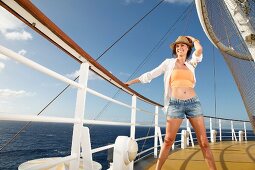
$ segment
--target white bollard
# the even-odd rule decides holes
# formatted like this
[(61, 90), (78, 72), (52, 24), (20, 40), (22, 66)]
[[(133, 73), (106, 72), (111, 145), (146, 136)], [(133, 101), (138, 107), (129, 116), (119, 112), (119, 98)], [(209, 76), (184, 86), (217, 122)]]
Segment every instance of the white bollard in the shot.
[(239, 131), (239, 141), (243, 141), (244, 136), (244, 132), (243, 131)]
[(136, 141), (126, 136), (118, 136), (115, 142), (113, 157), (113, 164), (112, 169), (115, 170), (133, 170), (133, 161), (135, 160), (138, 150), (138, 146)]
[(189, 136), (189, 131), (185, 130), (182, 130), (181, 133), (181, 148), (184, 149), (187, 147), (187, 140)]
[(215, 143), (216, 142), (217, 132), (216, 130), (211, 130), (211, 143)]

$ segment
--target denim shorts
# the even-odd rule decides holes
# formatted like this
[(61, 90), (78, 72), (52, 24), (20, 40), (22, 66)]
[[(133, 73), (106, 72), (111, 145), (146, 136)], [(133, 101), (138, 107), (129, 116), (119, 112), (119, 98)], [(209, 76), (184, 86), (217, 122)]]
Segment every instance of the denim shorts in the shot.
[(167, 117), (171, 118), (175, 118), (184, 119), (186, 114), (187, 119), (188, 118), (192, 118), (200, 116), (203, 116), (203, 112), (202, 109), (201, 104), (198, 97), (196, 95), (195, 97), (188, 99), (184, 100), (178, 99), (171, 97), (169, 104), (169, 106), (167, 112)]

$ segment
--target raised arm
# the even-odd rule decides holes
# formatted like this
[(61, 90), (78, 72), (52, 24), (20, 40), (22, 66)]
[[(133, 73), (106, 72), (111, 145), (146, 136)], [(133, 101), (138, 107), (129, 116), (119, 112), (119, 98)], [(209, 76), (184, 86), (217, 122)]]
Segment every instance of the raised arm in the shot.
[(191, 36), (185, 36), (188, 38), (193, 42), (195, 50), (194, 52), (197, 57), (201, 56), (201, 55), (203, 51), (203, 49), (198, 39), (195, 38)]

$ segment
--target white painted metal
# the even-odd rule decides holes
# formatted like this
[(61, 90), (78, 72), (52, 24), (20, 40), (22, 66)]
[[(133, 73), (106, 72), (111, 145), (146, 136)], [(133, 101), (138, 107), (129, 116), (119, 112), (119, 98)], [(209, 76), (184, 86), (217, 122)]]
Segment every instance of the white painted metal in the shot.
[[(118, 136), (116, 140), (114, 145), (113, 162), (113, 170), (133, 170), (133, 161), (134, 157), (130, 155), (132, 155), (136, 152), (135, 157), (137, 154), (138, 148), (137, 144), (133, 139), (126, 136)], [(132, 158), (131, 160), (129, 159)]]
[(163, 145), (163, 140), (162, 138), (163, 134), (162, 136), (160, 127), (157, 127), (157, 132), (160, 144), (160, 147), (164, 146)]
[(231, 129), (232, 139), (233, 142), (234, 138), (236, 142), (237, 140), (236, 135), (233, 124), (233, 121), (231, 119)]
[(211, 133), (211, 142), (214, 143), (216, 142), (217, 131), (216, 130), (212, 130)]
[(255, 30), (252, 26), (249, 21), (249, 19), (244, 13), (240, 7), (236, 2), (235, 0), (223, 0), (223, 1), (228, 9), (236, 26), (238, 29), (247, 47), (253, 59), (254, 62), (255, 60), (255, 44), (249, 43), (246, 41), (244, 40), (246, 39), (245, 37), (251, 34), (255, 34)]
[(243, 131), (239, 131), (238, 134), (239, 134), (238, 138), (239, 136), (239, 140), (240, 142), (243, 141), (244, 136), (244, 132)]
[(157, 154), (158, 150), (157, 152), (158, 148), (157, 150), (158, 142), (158, 135), (157, 131), (158, 125), (158, 115), (159, 109), (158, 111), (158, 106), (155, 106), (155, 110), (154, 121), (154, 158), (157, 158)]
[(0, 120), (15, 121), (24, 121), (41, 122), (46, 122), (63, 123), (78, 123), (79, 121), (78, 119), (70, 118), (53, 117), (43, 116), (30, 115), (14, 114), (9, 114), (5, 113), (7, 114), (0, 114)]
[(137, 108), (136, 109), (136, 110), (147, 114), (153, 114), (154, 116), (154, 112), (151, 112), (143, 109)]
[(181, 133), (181, 148), (184, 149), (188, 146), (188, 145), (187, 141), (189, 140), (187, 140), (189, 136), (189, 131), (187, 130), (182, 130)]
[[(87, 120), (83, 120), (83, 123), (88, 124), (103, 125), (115, 125), (130, 126), (131, 124), (132, 123), (120, 122), (107, 121), (97, 120), (89, 120), (85, 119)], [(135, 124), (138, 125), (140, 124)]]
[(191, 130), (189, 121), (190, 120), (186, 119), (186, 128), (189, 133), (189, 135), (187, 139), (187, 145), (188, 147), (191, 140), (191, 144), (193, 148), (194, 146), (194, 142)]
[(158, 147), (152, 147), (150, 148), (149, 148), (138, 153), (137, 156), (141, 155), (147, 152), (156, 148)]
[(110, 145), (105, 146), (93, 149), (92, 150), (92, 154), (98, 152), (108, 149), (115, 147), (114, 146), (114, 144), (110, 144)]
[(131, 117), (131, 122), (130, 133), (130, 137), (133, 139), (135, 139), (135, 131), (136, 117), (136, 97), (134, 94), (132, 97), (132, 102)]
[[(190, 130), (190, 126), (189, 121), (190, 120), (186, 119), (186, 130)], [(187, 146), (189, 146), (189, 137), (188, 135), (187, 142)]]
[(4, 3), (15, 11), (21, 16), (27, 19), (30, 24), (42, 31), (45, 35), (49, 36), (50, 38), (64, 49), (74, 56), (79, 60), (83, 62), (85, 62), (85, 59), (81, 57), (82, 56), (78, 53), (68, 45), (64, 42), (52, 32), (35, 18), (24, 9), (17, 3), (14, 1), (6, 0), (2, 0)]
[(146, 140), (144, 139), (154, 138), (156, 136), (154, 135), (150, 136), (149, 136), (138, 138), (134, 139), (137, 141)]
[(54, 167), (62, 163), (67, 163), (77, 158), (77, 155), (73, 155), (73, 156), (60, 157), (52, 158), (43, 158), (30, 161), (26, 162), (22, 164), (18, 167), (18, 170), (36, 170), (49, 169), (55, 169)]
[(81, 85), (72, 80), (69, 79), (64, 76), (61, 75), (39, 64), (31, 60), (30, 60), (23, 56), (11, 50), (0, 45), (0, 53), (1, 53), (6, 56), (13, 59), (38, 71), (50, 76), (66, 83), (78, 88), (83, 88), (85, 87)]
[(222, 140), (222, 130), (221, 119), (219, 119), (219, 131), (220, 135), (219, 133), (220, 139), (221, 142)]
[(87, 92), (88, 92), (94, 95), (107, 100), (120, 105), (124, 106), (128, 108), (132, 108), (132, 106), (130, 106), (122, 102), (116, 100), (110, 97), (106, 96), (91, 89), (87, 88)]
[(244, 133), (245, 141), (247, 141), (247, 135), (246, 126), (246, 122), (243, 122), (244, 126)]
[[(77, 96), (75, 114), (75, 119), (79, 119), (80, 121), (80, 123), (74, 124), (73, 130), (72, 145), (71, 151), (71, 155), (78, 155), (80, 154), (80, 147), (81, 137), (81, 133), (83, 126), (83, 122), (85, 109), (86, 93), (86, 88), (82, 89), (78, 89)], [(87, 87), (88, 76), (89, 70), (89, 65), (87, 62), (81, 64), (79, 73), (80, 75), (79, 80), (79, 84), (83, 85), (83, 86)], [(79, 168), (80, 159), (79, 155), (78, 157), (76, 160), (70, 162), (70, 169), (71, 169), (75, 170)]]
[(102, 168), (102, 166), (98, 163), (93, 161), (92, 158), (92, 152), (91, 148), (90, 135), (89, 128), (87, 127), (82, 127), (81, 132), (81, 146), (82, 150), (81, 154), (82, 158), (83, 170), (101, 170)]

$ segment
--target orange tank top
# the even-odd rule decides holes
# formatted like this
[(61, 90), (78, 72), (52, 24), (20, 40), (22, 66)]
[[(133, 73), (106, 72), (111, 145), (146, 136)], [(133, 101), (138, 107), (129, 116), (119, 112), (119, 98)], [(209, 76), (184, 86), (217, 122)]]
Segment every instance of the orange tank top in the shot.
[(188, 69), (174, 69), (171, 76), (170, 80), (169, 84), (170, 82), (170, 87), (189, 87), (193, 88), (194, 86), (195, 81), (194, 80), (194, 76), (192, 72)]

